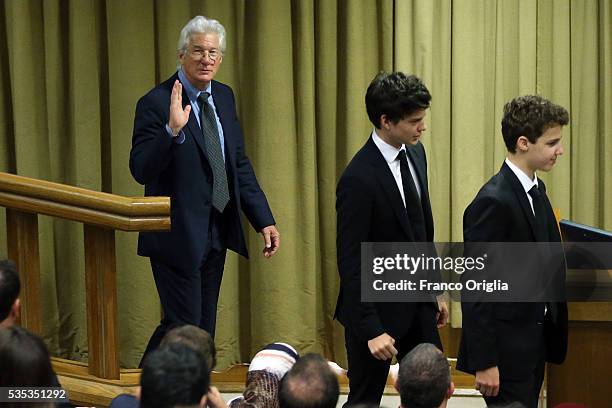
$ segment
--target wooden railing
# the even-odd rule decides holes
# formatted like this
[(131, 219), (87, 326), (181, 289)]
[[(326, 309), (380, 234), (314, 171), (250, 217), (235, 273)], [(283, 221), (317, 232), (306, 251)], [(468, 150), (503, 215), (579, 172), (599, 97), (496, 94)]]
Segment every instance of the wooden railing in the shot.
[(8, 257), (16, 263), (22, 283), (21, 302), (21, 325), (41, 335), (40, 270), (38, 235), (38, 214), (53, 216), (83, 223), (84, 233), (87, 320), (89, 355), (88, 374), (101, 379), (120, 380), (120, 374), (117, 323), (117, 294), (116, 285), (115, 230), (138, 231), (170, 230), (170, 199), (166, 197), (147, 197), (129, 198), (0, 172), (0, 205), (6, 207)]

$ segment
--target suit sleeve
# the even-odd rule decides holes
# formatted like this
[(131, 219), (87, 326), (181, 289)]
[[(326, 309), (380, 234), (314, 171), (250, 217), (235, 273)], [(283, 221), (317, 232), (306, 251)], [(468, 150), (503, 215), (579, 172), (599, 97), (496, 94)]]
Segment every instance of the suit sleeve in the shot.
[(373, 208), (373, 200), (363, 181), (356, 178), (343, 176), (340, 180), (337, 189), (337, 200), (336, 204), (337, 216), (337, 252), (338, 266), (343, 294), (341, 307), (344, 308), (350, 329), (360, 338), (365, 341), (372, 339), (384, 333), (384, 329), (375, 306), (371, 303), (361, 301), (361, 242), (368, 241), (369, 231)]
[[(466, 337), (467, 350), (469, 357), (469, 365), (475, 372), (498, 365), (499, 357), (497, 345), (495, 323), (495, 304), (484, 302), (462, 302), (463, 325), (461, 334)], [(503, 233), (506, 220), (503, 204), (495, 197), (485, 196), (476, 199), (466, 210), (464, 214), (464, 239), (467, 256), (480, 256), (476, 253), (470, 253), (478, 247), (469, 243), (499, 242), (504, 241)], [(463, 278), (468, 279), (471, 277), (467, 274)]]
[(236, 178), (239, 188), (241, 205), (242, 209), (250, 223), (257, 232), (267, 226), (274, 225), (275, 221), (265, 195), (258, 182), (253, 168), (249, 159), (246, 154), (245, 150), (244, 139), (238, 118), (235, 109), (235, 100), (233, 92), (229, 89), (232, 99), (233, 115), (238, 133), (236, 140)]
[(168, 119), (169, 101), (168, 106), (162, 107), (160, 102), (147, 95), (139, 100), (137, 104), (134, 123), (134, 129), (132, 141), (132, 148), (130, 154), (130, 170), (135, 180), (141, 184), (145, 184), (150, 182), (166, 169), (171, 159), (171, 150), (177, 146), (173, 142), (172, 138), (167, 133), (165, 127)]

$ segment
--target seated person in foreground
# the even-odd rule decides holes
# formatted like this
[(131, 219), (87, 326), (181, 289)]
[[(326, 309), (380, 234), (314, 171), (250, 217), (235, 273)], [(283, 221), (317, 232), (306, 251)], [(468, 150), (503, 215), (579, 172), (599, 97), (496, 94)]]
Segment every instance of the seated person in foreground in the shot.
[(421, 343), (411, 350), (400, 362), (398, 379), (395, 386), (400, 394), (401, 408), (443, 408), (447, 406), (447, 402), (454, 392), (454, 385), (451, 379), (450, 367), (447, 359), (437, 347), (429, 343)]
[[(0, 387), (61, 387), (51, 365), (50, 356), (46, 346), (40, 337), (19, 326), (0, 328)], [(57, 403), (41, 403), (23, 402), (16, 400), (16, 402), (2, 403), (2, 407), (53, 407), (57, 406), (68, 407), (72, 406), (68, 401)]]
[(14, 262), (7, 260), (2, 260), (0, 263), (0, 328), (13, 326), (16, 320), (19, 316), (20, 308), (20, 301), (19, 297), (20, 289), (20, 280)]
[[(172, 344), (182, 344), (192, 349), (200, 354), (205, 361), (208, 372), (210, 373), (216, 364), (216, 349), (212, 337), (204, 330), (196, 326), (190, 325), (184, 325), (170, 330), (161, 341), (160, 348), (167, 347)], [(141, 390), (138, 386), (134, 395), (128, 394), (122, 394), (113, 399), (110, 406), (112, 408), (138, 408), (140, 404), (140, 396)]]
[(143, 362), (141, 381), (140, 408), (164, 408), (181, 406), (192, 407), (200, 407), (223, 408), (227, 406), (216, 389), (210, 387), (210, 373), (202, 355), (184, 344), (171, 344), (165, 347), (161, 347), (148, 355)]
[(279, 393), (279, 404), (280, 408), (301, 408), (305, 407), (314, 408), (335, 408), (337, 404), (339, 396), (339, 385), (336, 376), (330, 368), (327, 361), (318, 354), (309, 353), (299, 359), (291, 369), (285, 375), (280, 382)]
[(287, 371), (292, 368), (299, 356), (296, 350), (290, 345), (283, 343), (272, 343), (257, 353), (254, 357), (249, 366), (246, 383), (246, 388), (242, 396), (236, 398), (228, 402), (229, 408), (279, 408), (278, 395), (279, 383)]

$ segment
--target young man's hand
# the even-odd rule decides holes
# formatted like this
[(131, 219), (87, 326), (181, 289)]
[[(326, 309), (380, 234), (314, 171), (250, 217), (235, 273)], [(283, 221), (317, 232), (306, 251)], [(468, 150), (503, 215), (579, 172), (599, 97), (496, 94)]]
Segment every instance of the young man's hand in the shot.
[(448, 305), (443, 296), (438, 296), (437, 301), (439, 311), (436, 315), (437, 324), (437, 328), (442, 328), (447, 324), (449, 317), (449, 312)]
[(369, 350), (374, 357), (380, 360), (388, 360), (393, 358), (398, 353), (394, 346), (395, 340), (390, 336), (386, 333), (384, 333), (368, 341), (368, 346)]
[(497, 366), (493, 366), (484, 370), (478, 371), (476, 373), (475, 389), (480, 391), (483, 396), (492, 397), (497, 396), (499, 391), (500, 384), (499, 375), (499, 371)]

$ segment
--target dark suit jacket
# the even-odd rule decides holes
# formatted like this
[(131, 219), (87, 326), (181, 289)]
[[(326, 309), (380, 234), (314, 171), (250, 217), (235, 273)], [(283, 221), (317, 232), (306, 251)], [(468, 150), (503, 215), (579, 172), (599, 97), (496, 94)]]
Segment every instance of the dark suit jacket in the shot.
[[(537, 323), (543, 320), (546, 349), (546, 361), (560, 363), (565, 359), (567, 344), (567, 307), (565, 303), (549, 304), (549, 311), (544, 317), (544, 303), (462, 303), (463, 321), (462, 333), (457, 368), (470, 373), (498, 365), (501, 379), (524, 379), (531, 374), (541, 354)], [(464, 242), (536, 242), (535, 219), (524, 189), (519, 180), (509, 167), (504, 163), (500, 171), (485, 184), (465, 211), (463, 220)], [(560, 242), (560, 236), (555, 217), (548, 198), (544, 195), (547, 218), (549, 242)], [(538, 179), (540, 191), (545, 192), (545, 184)]]
[[(138, 255), (153, 257), (169, 265), (180, 268), (199, 267), (203, 257), (208, 237), (212, 192), (212, 171), (208, 162), (202, 133), (192, 110), (188, 123), (183, 129), (185, 140), (182, 144), (176, 144), (164, 129), (168, 121), (171, 90), (179, 75), (175, 74), (141, 98), (137, 103), (130, 159), (130, 169), (134, 178), (145, 187), (145, 196), (171, 196), (171, 230), (167, 232), (144, 232), (139, 235)], [(230, 187), (231, 201), (224, 213), (230, 212), (226, 219), (225, 231), (227, 247), (244, 256), (248, 256), (240, 215), (241, 209), (256, 230), (275, 223), (266, 199), (257, 181), (252, 167), (246, 155), (242, 132), (236, 113), (234, 96), (230, 87), (212, 80), (212, 94), (224, 133), (226, 165)], [(187, 94), (183, 92), (183, 107), (190, 103)]]
[[(415, 316), (416, 303), (371, 303), (361, 302), (361, 242), (411, 242), (415, 240), (399, 190), (387, 163), (370, 136), (363, 147), (355, 155), (341, 176), (337, 188), (336, 208), (337, 212), (337, 258), (341, 285), (335, 315), (342, 324), (362, 340), (366, 341), (386, 332), (396, 339), (402, 336), (410, 328)], [(428, 241), (433, 241), (433, 221), (428, 191), (426, 154), (423, 145), (419, 143), (415, 146), (407, 146), (407, 151), (416, 169), (423, 198), (425, 221)], [(431, 303), (431, 317), (435, 325), (436, 305)]]

